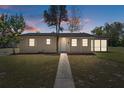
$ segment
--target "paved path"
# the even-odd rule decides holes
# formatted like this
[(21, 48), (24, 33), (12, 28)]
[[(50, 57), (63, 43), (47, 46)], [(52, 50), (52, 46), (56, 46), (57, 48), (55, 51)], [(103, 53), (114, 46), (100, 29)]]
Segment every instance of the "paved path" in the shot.
[(58, 67), (57, 75), (56, 78), (54, 86), (54, 88), (74, 88), (75, 87), (74, 84), (73, 80), (70, 66), (67, 54), (65, 53), (61, 53), (60, 56)]

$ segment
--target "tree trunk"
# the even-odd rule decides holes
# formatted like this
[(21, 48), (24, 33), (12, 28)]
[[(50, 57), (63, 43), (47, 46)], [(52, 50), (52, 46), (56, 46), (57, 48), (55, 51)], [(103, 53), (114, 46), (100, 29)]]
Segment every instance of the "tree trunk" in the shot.
[(57, 53), (59, 53), (59, 32), (60, 34), (59, 30), (60, 31), (61, 19), (61, 15), (60, 13), (59, 18), (57, 18), (57, 19), (56, 32), (57, 37), (57, 41), (56, 45), (57, 49)]
[(57, 41), (56, 45), (57, 49), (56, 47), (57, 51), (58, 54), (59, 50), (58, 52), (58, 47), (59, 37), (57, 33)]
[(13, 55), (15, 55), (15, 48), (13, 46), (12, 50), (13, 48)]
[(57, 40), (56, 45), (56, 50), (58, 54), (58, 46), (59, 38), (58, 33), (59, 35), (58, 30), (58, 25), (56, 25), (56, 36)]
[(13, 55), (15, 55), (15, 43), (13, 41), (12, 43)]

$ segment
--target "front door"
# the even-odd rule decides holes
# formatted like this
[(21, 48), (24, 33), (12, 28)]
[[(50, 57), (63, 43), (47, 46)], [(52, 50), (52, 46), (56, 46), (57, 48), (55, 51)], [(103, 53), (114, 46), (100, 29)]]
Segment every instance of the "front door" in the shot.
[(61, 38), (61, 52), (66, 52), (67, 46), (67, 42), (66, 38), (62, 37), (64, 38)]

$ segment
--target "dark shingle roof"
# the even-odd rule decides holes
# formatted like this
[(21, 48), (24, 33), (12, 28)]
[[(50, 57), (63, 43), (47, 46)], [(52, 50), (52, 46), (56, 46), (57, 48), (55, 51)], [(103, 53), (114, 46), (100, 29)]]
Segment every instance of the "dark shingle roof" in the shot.
[[(95, 36), (87, 33), (61, 33), (59, 34), (58, 35), (58, 36), (62, 37), (60, 36), (64, 37), (62, 36), (67, 37), (93, 37)], [(55, 36), (58, 34), (54, 33), (29, 33), (25, 34), (20, 35), (22, 36)]]

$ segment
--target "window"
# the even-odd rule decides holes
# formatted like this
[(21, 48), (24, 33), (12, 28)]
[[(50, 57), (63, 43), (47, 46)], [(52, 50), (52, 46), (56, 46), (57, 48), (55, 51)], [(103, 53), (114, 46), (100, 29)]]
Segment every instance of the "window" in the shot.
[(93, 51), (93, 40), (91, 40), (91, 51)]
[(88, 39), (82, 39), (82, 46), (88, 46)]
[(72, 39), (72, 46), (77, 46), (77, 39)]
[(100, 51), (100, 40), (95, 40), (95, 51)]
[(50, 39), (46, 39), (46, 44), (49, 45), (51, 44), (51, 40)]
[(35, 46), (35, 39), (29, 39), (29, 46)]
[(107, 40), (101, 40), (101, 51), (107, 51)]

